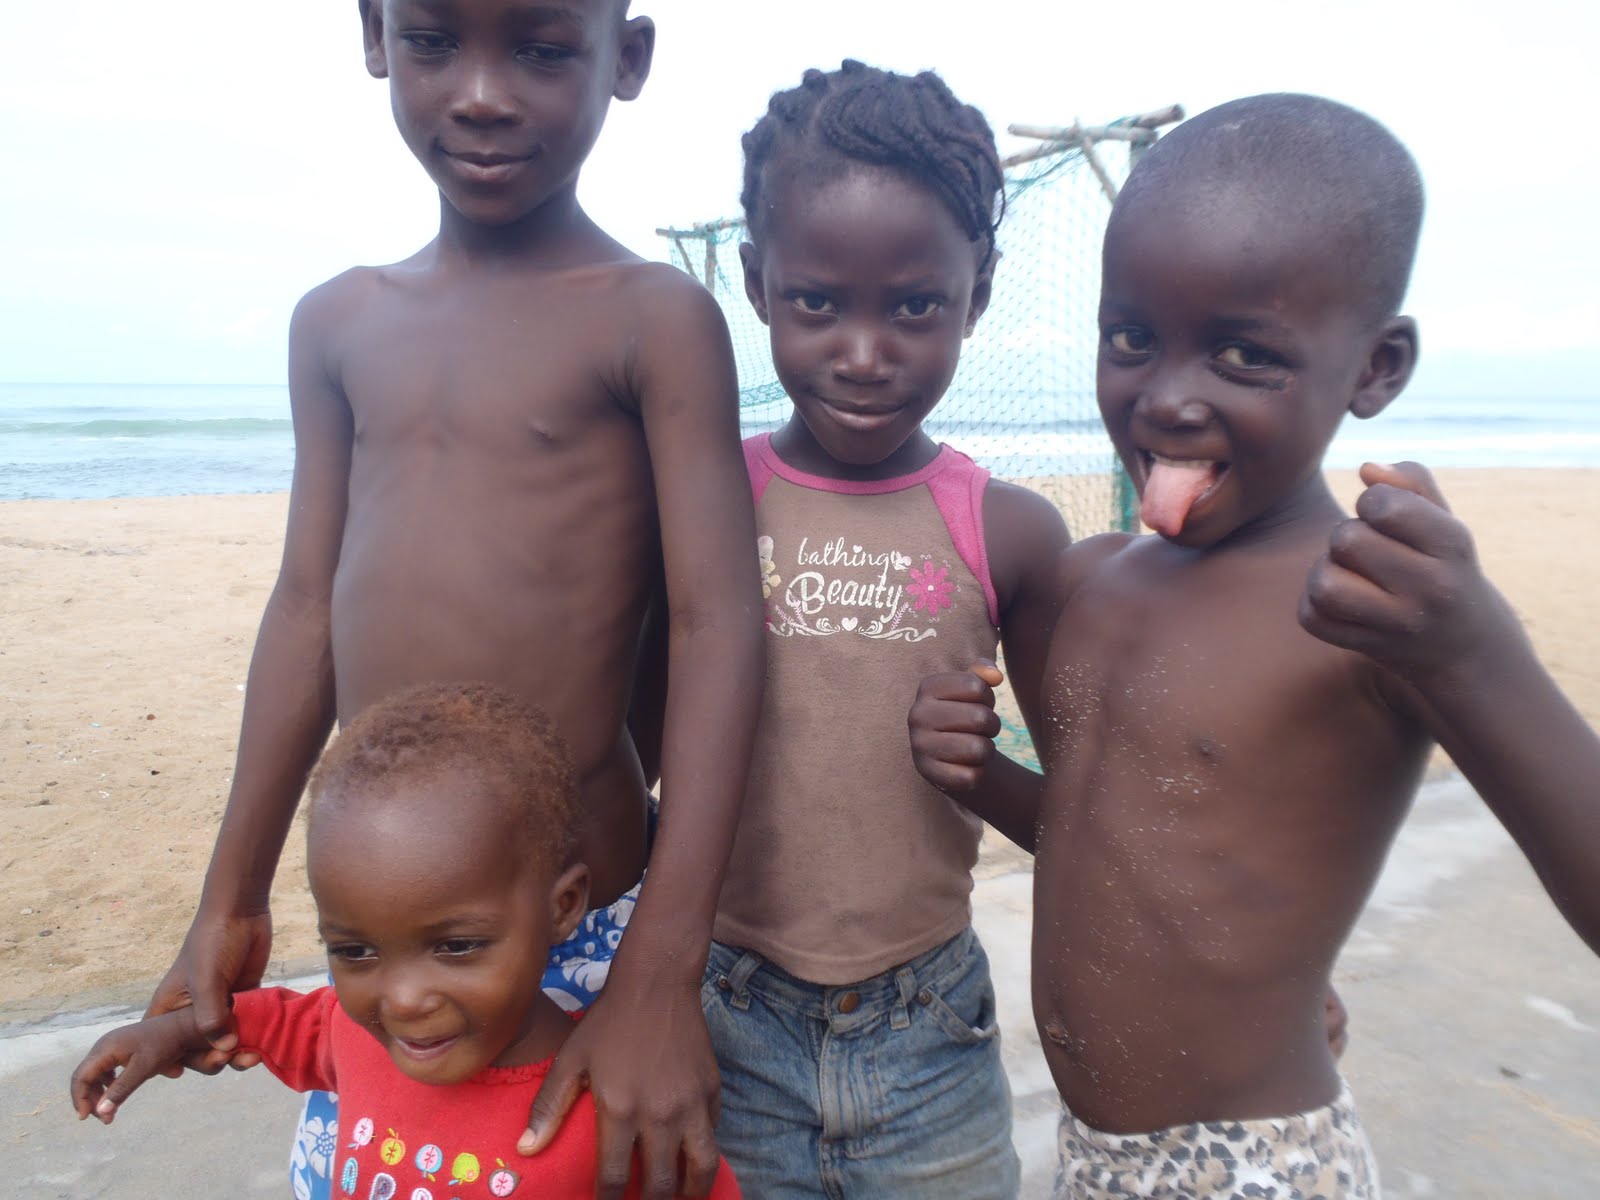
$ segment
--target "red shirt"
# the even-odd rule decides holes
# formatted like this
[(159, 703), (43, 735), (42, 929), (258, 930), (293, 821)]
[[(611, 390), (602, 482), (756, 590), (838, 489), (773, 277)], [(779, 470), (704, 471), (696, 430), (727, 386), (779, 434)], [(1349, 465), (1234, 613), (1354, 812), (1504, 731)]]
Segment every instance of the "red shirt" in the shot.
[[(514, 1146), (526, 1126), (532, 1100), (553, 1060), (520, 1067), (487, 1068), (461, 1085), (437, 1086), (414, 1081), (397, 1069), (383, 1046), (344, 1012), (330, 986), (304, 994), (281, 988), (267, 988), (236, 994), (233, 1005), (242, 1048), (259, 1052), (270, 1072), (296, 1091), (323, 1090), (339, 1093), (339, 1131), (329, 1172), (339, 1195), (378, 1200), (471, 1200), (475, 1197), (517, 1197), (532, 1200), (591, 1200), (595, 1183), (597, 1149), (593, 1100), (588, 1091), (581, 1094), (549, 1148), (535, 1157), (519, 1156)], [(712, 1193), (713, 1200), (739, 1200), (740, 1193), (728, 1165), (722, 1162)], [(640, 1194), (637, 1177), (628, 1189), (628, 1198)]]

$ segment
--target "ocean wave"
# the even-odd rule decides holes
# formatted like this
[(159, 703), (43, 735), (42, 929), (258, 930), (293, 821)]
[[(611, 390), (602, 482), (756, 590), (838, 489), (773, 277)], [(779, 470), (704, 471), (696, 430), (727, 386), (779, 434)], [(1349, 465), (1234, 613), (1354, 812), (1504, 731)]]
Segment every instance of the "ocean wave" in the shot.
[(111, 418), (82, 421), (48, 421), (0, 422), (0, 434), (62, 438), (115, 439), (138, 438), (250, 438), (292, 433), (292, 423), (289, 419), (245, 417), (229, 418)]
[[(294, 454), (287, 390), (280, 387), (214, 386), (0, 385), (0, 499), (273, 491), (289, 486)], [(1432, 466), (1600, 467), (1600, 398), (1542, 397), (1420, 397), (1403, 399), (1374, 422), (1346, 421), (1329, 451), (1328, 466), (1349, 467), (1366, 460), (1414, 459)], [(927, 433), (970, 454), (1001, 478), (1106, 472), (1114, 460), (1091, 395), (1077, 385), (1024, 385), (986, 387), (959, 382), (927, 420)], [(745, 434), (778, 429), (794, 411), (764, 362), (746, 376), (740, 415)]]

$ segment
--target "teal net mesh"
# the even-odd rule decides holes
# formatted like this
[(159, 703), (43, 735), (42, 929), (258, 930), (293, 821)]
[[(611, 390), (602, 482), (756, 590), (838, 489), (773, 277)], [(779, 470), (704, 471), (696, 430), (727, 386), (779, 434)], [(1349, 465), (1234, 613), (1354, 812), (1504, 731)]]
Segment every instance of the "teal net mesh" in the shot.
[[(1061, 148), (1041, 158), (1007, 167), (1006, 212), (999, 234), (1000, 255), (991, 303), (965, 347), (952, 387), (924, 425), (931, 436), (966, 453), (994, 474), (1047, 495), (1062, 512), (1075, 539), (1128, 525), (1129, 492), (1099, 418), (1094, 395), (1100, 246), (1111, 198), (1079, 148)], [(743, 220), (731, 219), (665, 232), (672, 262), (705, 283), (719, 300), (730, 326), (741, 385), (741, 417), (745, 435), (774, 430), (790, 417), (790, 404), (772, 368), (766, 331), (746, 300), (737, 248), (746, 235)], [(1031, 742), (1007, 689), (1002, 688), (1000, 749), (1021, 762), (1037, 765)], [(1094, 151), (1115, 187), (1126, 177), (1130, 155), (1125, 142), (1099, 142)]]

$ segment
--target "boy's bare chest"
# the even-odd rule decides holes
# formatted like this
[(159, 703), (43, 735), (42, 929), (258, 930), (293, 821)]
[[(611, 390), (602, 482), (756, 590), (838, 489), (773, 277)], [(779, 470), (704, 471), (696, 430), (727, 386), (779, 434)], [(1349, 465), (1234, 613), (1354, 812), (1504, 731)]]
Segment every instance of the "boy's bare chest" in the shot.
[(1323, 740), (1333, 735), (1333, 727), (1323, 720), (1331, 711), (1365, 704), (1349, 656), (1311, 637), (1298, 625), (1297, 612), (1305, 571), (1278, 566), (1234, 572), (1113, 570), (1084, 584), (1067, 610), (1053, 644), (1045, 697), (1059, 745), (1081, 760), (1090, 744), (1098, 757), (1125, 755), (1150, 761), (1194, 761), (1215, 766), (1229, 759), (1281, 756), (1287, 745), (1314, 729)]
[(340, 380), (354, 417), (356, 442), (419, 440), (436, 444), (477, 443), (484, 447), (525, 448), (555, 451), (582, 443), (597, 432), (597, 426), (629, 417), (621, 339), (601, 337), (592, 307), (580, 295), (565, 307), (551, 294), (488, 289), (441, 297), (429, 293), (393, 298), (377, 306), (351, 329), (339, 366)]

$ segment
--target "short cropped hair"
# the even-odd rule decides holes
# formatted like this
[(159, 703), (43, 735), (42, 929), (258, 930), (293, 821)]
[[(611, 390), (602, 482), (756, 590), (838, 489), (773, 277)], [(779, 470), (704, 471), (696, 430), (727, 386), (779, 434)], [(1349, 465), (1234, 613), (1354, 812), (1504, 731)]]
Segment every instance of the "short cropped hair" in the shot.
[(982, 246), (980, 271), (993, 261), (997, 228), (1003, 211), (1003, 175), (991, 127), (979, 110), (958, 100), (939, 75), (929, 70), (910, 77), (845, 59), (838, 71), (806, 70), (799, 86), (772, 94), (766, 113), (742, 139), (745, 163), (741, 201), (752, 240), (758, 244), (766, 231), (767, 191), (775, 168), (822, 178), (840, 174), (854, 164), (891, 168), (929, 188), (944, 204), (971, 241)]
[(386, 790), (403, 780), (459, 771), (464, 780), (480, 783), (491, 802), (500, 806), (497, 816), (526, 837), (526, 845), (554, 871), (568, 863), (576, 844), (578, 807), (575, 774), (568, 745), (548, 717), (503, 689), (486, 683), (425, 684), (402, 691), (367, 708), (341, 732), (322, 756), (309, 782), (313, 815), (327, 805), (380, 802)]
[(1125, 184), (1112, 213), (1113, 223), (1153, 194), (1167, 200), (1212, 189), (1246, 191), (1306, 229), (1326, 230), (1354, 255), (1351, 265), (1378, 322), (1394, 316), (1402, 304), (1414, 262), (1424, 206), (1422, 181), (1413, 157), (1386, 127), (1358, 110), (1322, 97), (1286, 93), (1260, 95), (1223, 103), (1179, 125), (1144, 155)]

